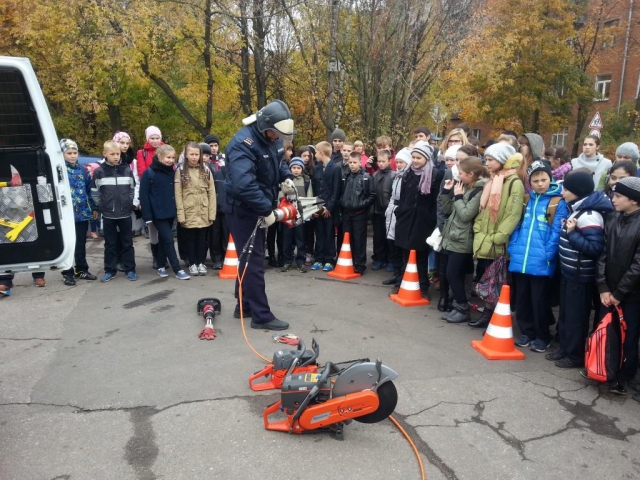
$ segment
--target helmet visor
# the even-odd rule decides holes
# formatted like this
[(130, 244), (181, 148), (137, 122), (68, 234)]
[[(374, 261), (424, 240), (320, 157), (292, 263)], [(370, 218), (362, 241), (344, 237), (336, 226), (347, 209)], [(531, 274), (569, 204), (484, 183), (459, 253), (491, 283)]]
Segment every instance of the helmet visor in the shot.
[(294, 129), (294, 123), (293, 119), (285, 119), (275, 123), (273, 130), (277, 133), (279, 137), (283, 139), (283, 140), (292, 141), (294, 135), (298, 134)]

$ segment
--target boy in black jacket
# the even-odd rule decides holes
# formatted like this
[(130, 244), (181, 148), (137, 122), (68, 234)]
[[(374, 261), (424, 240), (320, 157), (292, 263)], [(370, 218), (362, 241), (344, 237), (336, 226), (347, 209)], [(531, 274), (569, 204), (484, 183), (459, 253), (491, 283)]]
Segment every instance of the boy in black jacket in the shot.
[(135, 182), (130, 166), (121, 161), (119, 145), (113, 141), (104, 142), (103, 152), (104, 160), (100, 167), (95, 170), (91, 186), (91, 196), (103, 218), (105, 245), (104, 264), (105, 272), (100, 282), (108, 282), (117, 274), (117, 245), (120, 241), (122, 256), (122, 263), (128, 279), (134, 281), (138, 279), (136, 271), (131, 215), (133, 208)]
[(319, 192), (319, 196), (325, 203), (317, 215), (316, 228), (316, 247), (315, 258), (316, 262), (312, 265), (311, 270), (321, 269), (326, 272), (334, 270), (333, 263), (336, 256), (335, 239), (335, 222), (338, 218), (339, 212), (339, 203), (341, 187), (341, 167), (331, 160), (332, 147), (327, 141), (316, 144), (316, 158), (322, 167), (314, 175), (314, 180), (317, 182), (313, 190)]
[[(601, 312), (602, 316), (618, 305), (622, 309), (627, 326), (625, 341), (623, 345), (624, 361), (618, 375), (617, 383), (610, 387), (610, 393), (624, 395), (627, 391), (624, 383), (634, 380), (638, 367), (638, 342), (640, 338), (640, 177), (627, 177), (618, 181), (612, 188), (614, 194), (612, 202), (616, 211), (610, 214), (605, 225), (605, 234), (606, 246), (598, 261), (598, 268), (596, 280), (601, 301), (606, 308)], [(640, 401), (640, 393), (633, 398)]]
[(387, 150), (380, 150), (377, 154), (377, 158), (379, 170), (373, 174), (373, 191), (375, 195), (375, 200), (373, 207), (373, 270), (378, 270), (387, 266), (391, 266), (386, 271), (393, 271), (393, 265), (389, 265), (389, 246), (386, 236), (386, 218), (385, 213), (390, 200), (393, 180), (395, 176), (395, 172), (391, 169), (390, 164), (391, 153)]
[(352, 151), (348, 160), (349, 172), (343, 178), (343, 185), (340, 202), (343, 214), (342, 218), (344, 231), (350, 233), (350, 241), (355, 273), (363, 274), (366, 269), (367, 216), (368, 211), (375, 199), (375, 190), (372, 189), (370, 176), (361, 167), (361, 154)]

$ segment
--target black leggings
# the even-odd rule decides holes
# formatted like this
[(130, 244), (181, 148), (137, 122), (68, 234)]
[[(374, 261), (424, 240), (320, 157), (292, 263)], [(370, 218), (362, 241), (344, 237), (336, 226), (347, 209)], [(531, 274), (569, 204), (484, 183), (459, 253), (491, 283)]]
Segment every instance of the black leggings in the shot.
[(187, 247), (189, 265), (195, 265), (204, 264), (206, 256), (207, 248), (206, 235), (208, 227), (202, 228), (184, 228), (184, 235)]
[(468, 300), (466, 295), (465, 282), (465, 277), (468, 272), (473, 269), (473, 259), (471, 253), (466, 253), (448, 252), (446, 266), (446, 277), (449, 285), (453, 293), (454, 300), (459, 304), (465, 304)]

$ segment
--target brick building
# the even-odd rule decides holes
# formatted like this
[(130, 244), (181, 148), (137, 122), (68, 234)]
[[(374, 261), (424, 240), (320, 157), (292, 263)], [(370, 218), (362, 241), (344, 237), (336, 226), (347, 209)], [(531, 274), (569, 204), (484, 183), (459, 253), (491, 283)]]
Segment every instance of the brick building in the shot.
[[(588, 125), (596, 112), (603, 113), (610, 109), (618, 109), (626, 102), (635, 102), (640, 95), (640, 1), (628, 0), (610, 1), (610, 8), (604, 21), (593, 71), (594, 93), (594, 101), (585, 126), (582, 132), (582, 138), (590, 133)], [(540, 132), (545, 141), (545, 145), (557, 147), (563, 146), (571, 150), (576, 128), (575, 119), (562, 130), (551, 132)], [(487, 123), (479, 122), (470, 123), (471, 127), (483, 145), (489, 138), (495, 138), (501, 129)], [(461, 118), (451, 118), (448, 127), (453, 128), (465, 120)]]

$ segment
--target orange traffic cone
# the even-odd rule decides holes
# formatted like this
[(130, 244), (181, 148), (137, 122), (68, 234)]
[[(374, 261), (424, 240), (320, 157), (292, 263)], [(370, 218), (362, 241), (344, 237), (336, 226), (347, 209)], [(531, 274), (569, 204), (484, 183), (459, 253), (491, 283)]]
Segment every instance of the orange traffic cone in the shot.
[(218, 272), (220, 279), (237, 279), (239, 261), (235, 245), (231, 234), (229, 234), (229, 239), (226, 253), (223, 264), (223, 268)]
[(507, 285), (503, 285), (499, 299), (485, 334), (482, 340), (475, 340), (471, 342), (472, 347), (479, 351), (484, 357), (490, 360), (524, 360), (525, 354), (515, 348), (513, 336), (512, 322), (510, 306), (510, 287)]
[(341, 280), (350, 280), (361, 276), (361, 274), (355, 272), (353, 265), (350, 243), (350, 237), (349, 232), (345, 232), (343, 242), (335, 268), (333, 271), (328, 272), (327, 276)]
[(408, 262), (402, 280), (400, 288), (397, 294), (390, 295), (390, 298), (397, 303), (404, 307), (428, 305), (430, 304), (429, 300), (422, 297), (419, 280), (419, 276), (417, 266), (416, 251), (411, 249)]

